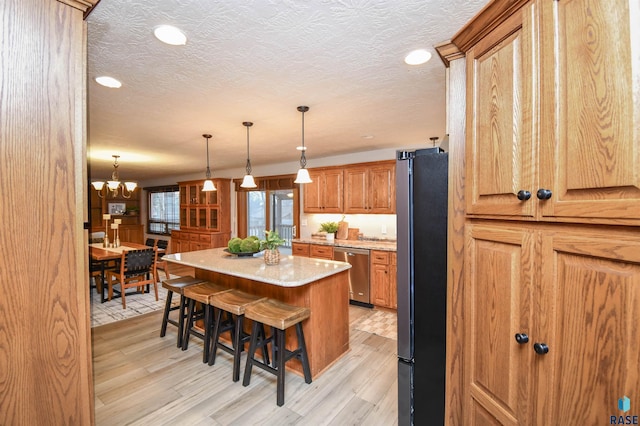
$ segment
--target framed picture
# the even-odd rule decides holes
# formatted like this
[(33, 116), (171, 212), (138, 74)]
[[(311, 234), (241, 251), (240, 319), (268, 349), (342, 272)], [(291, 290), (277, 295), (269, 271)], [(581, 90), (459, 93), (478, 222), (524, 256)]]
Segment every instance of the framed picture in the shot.
[(121, 215), (125, 213), (126, 209), (126, 203), (108, 203), (108, 208), (109, 214), (116, 215)]

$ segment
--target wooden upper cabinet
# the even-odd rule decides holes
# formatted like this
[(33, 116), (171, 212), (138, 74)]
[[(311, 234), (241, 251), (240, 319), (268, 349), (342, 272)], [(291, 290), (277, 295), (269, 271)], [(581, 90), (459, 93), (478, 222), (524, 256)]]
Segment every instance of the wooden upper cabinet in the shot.
[(638, 12), (637, 2), (622, 0), (588, 2), (576, 0), (557, 1), (541, 0), (528, 3), (477, 42), (467, 52), (467, 132), (466, 194), (467, 214), (532, 220), (592, 223), (638, 224), (640, 219), (640, 127), (640, 81), (638, 77), (640, 40), (632, 31), (633, 18)]
[(467, 153), (466, 174), (470, 178), (466, 187), (467, 213), (472, 214), (526, 217), (532, 218), (535, 214), (535, 203), (531, 200), (520, 200), (517, 196), (535, 198), (535, 155), (532, 149), (534, 133), (534, 126), (524, 124), (531, 121), (533, 97), (532, 93), (535, 74), (531, 58), (533, 49), (530, 11), (526, 6), (514, 14), (467, 52)]
[(309, 174), (312, 182), (304, 185), (304, 213), (343, 213), (343, 173), (342, 169), (309, 169)]
[(591, 218), (595, 221), (614, 218), (623, 223), (637, 224), (640, 217), (640, 80), (640, 40), (637, 29), (640, 10), (636, 0), (582, 1), (564, 0), (559, 2), (549, 1), (541, 2), (540, 59), (541, 114), (540, 139), (540, 187), (552, 190), (552, 196), (548, 201), (541, 203), (543, 216), (564, 219), (570, 217)]
[(383, 162), (370, 165), (360, 165), (353, 167), (349, 167), (344, 170), (345, 186), (345, 207), (344, 212), (353, 214), (362, 213), (378, 213), (395, 214), (395, 162)]

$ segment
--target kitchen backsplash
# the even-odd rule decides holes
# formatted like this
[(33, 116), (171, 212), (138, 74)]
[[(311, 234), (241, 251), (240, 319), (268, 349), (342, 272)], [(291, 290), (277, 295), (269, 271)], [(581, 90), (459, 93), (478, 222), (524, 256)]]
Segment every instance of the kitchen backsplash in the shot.
[[(397, 234), (396, 221), (396, 215), (372, 214), (346, 214), (344, 220), (349, 223), (349, 228), (359, 228), (359, 231), (364, 237), (375, 238), (396, 239)], [(326, 222), (339, 222), (343, 216), (342, 214), (301, 214), (301, 223), (300, 238), (310, 238), (312, 233), (317, 232), (320, 228), (320, 224)]]

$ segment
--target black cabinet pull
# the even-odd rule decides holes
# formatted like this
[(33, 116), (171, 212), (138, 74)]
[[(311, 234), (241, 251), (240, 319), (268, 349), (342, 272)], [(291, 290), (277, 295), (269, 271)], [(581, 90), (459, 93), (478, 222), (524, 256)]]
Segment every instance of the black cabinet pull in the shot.
[(535, 343), (534, 346), (534, 350), (537, 354), (542, 355), (544, 355), (548, 353), (549, 351), (549, 347), (544, 343)]
[(531, 192), (526, 190), (519, 190), (517, 194), (517, 198), (521, 201), (525, 201), (530, 199), (531, 197)]
[(551, 198), (552, 196), (552, 192), (551, 190), (540, 188), (537, 192), (537, 198), (541, 200), (547, 200)]
[(515, 335), (515, 339), (518, 344), (524, 344), (528, 343), (529, 339), (528, 335), (524, 333), (516, 333)]

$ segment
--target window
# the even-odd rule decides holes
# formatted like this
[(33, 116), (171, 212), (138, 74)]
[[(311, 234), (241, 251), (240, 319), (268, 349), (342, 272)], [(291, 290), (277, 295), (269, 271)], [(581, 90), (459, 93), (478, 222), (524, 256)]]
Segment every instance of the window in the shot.
[(148, 222), (147, 233), (151, 234), (166, 235), (170, 235), (172, 230), (179, 229), (179, 186), (167, 186), (165, 187), (144, 188), (148, 191)]

